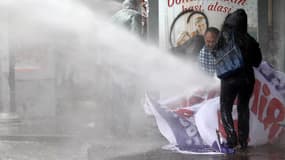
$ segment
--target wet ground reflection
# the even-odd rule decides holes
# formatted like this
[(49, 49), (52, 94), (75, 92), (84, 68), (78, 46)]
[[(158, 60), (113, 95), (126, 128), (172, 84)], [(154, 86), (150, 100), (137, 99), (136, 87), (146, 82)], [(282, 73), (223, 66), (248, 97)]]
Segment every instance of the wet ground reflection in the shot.
[(90, 146), (87, 144), (75, 144), (67, 143), (63, 144), (59, 143), (37, 142), (14, 141), (1, 141), (0, 144), (0, 159), (3, 160), (87, 160), (87, 148)]
[(170, 151), (166, 151), (161, 149), (158, 149), (143, 153), (117, 157), (111, 158), (107, 160), (187, 160), (185, 159), (190, 160), (188, 159), (195, 160), (278, 160), (285, 159), (284, 148), (284, 146), (268, 145), (264, 145), (266, 146), (257, 147), (253, 147), (249, 148), (247, 152), (238, 152), (234, 154), (230, 155), (200, 155), (186, 154), (174, 153)]
[(130, 140), (124, 141), (119, 140), (115, 141), (94, 141), (92, 143), (71, 143), (41, 142), (9, 141), (0, 141), (0, 159), (11, 160), (82, 160), (191, 160), (261, 160), (280, 160), (285, 159), (284, 149), (285, 149), (284, 145), (266, 145), (258, 147), (250, 147), (247, 152), (237, 152), (236, 154), (228, 155), (204, 155), (182, 154), (161, 149), (162, 141), (159, 140), (153, 143), (147, 140), (145, 141)]

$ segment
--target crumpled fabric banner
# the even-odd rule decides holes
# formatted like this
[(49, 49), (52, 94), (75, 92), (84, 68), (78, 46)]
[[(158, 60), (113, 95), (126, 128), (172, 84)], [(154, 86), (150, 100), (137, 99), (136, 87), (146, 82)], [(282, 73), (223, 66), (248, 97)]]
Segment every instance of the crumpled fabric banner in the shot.
[[(181, 153), (200, 154), (212, 154), (231, 153), (235, 152), (224, 145), (226, 136), (221, 120), (219, 108), (219, 85), (213, 88), (203, 89), (199, 90), (188, 96), (185, 96), (166, 99), (155, 99), (146, 93), (145, 103), (144, 108), (147, 114), (154, 116), (160, 133), (169, 141), (169, 145), (164, 147), (164, 148), (177, 151)], [(262, 62), (259, 68), (254, 68), (256, 80), (254, 91), (250, 101), (250, 125), (249, 146), (255, 146), (270, 143), (274, 143), (280, 136), (283, 130), (281, 123), (285, 120), (285, 105), (284, 101), (285, 93), (285, 74), (276, 70), (266, 62)], [(236, 130), (237, 130), (237, 109), (235, 104), (232, 113)]]

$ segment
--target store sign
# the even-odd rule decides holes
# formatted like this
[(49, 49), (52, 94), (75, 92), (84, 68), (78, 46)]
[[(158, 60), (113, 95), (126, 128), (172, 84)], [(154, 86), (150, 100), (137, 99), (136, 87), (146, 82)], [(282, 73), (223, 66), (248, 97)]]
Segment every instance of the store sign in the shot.
[[(248, 16), (248, 25), (250, 34), (256, 37), (257, 29), (257, 0), (159, 0), (159, 30), (160, 46), (164, 48), (169, 48), (172, 46), (176, 46), (180, 45), (179, 40), (183, 39), (182, 37), (188, 36), (190, 38), (198, 34), (203, 35), (207, 27), (211, 26), (220, 29), (225, 17), (230, 13), (237, 9), (242, 8), (247, 12)], [(183, 12), (188, 12), (183, 15), (180, 14)]]

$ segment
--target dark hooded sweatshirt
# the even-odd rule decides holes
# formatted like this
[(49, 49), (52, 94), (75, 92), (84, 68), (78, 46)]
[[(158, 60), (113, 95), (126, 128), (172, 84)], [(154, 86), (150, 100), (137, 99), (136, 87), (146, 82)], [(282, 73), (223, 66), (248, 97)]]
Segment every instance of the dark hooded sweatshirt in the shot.
[(241, 49), (243, 58), (244, 58), (245, 66), (241, 71), (231, 76), (238, 76), (238, 74), (243, 73), (254, 76), (253, 73), (253, 68), (251, 67), (258, 67), (262, 61), (262, 57), (258, 42), (250, 35), (247, 32), (247, 16), (243, 10), (238, 10), (228, 15), (225, 20), (223, 26), (222, 30), (217, 43), (216, 49), (218, 49), (222, 47), (227, 43), (229, 35), (233, 34), (237, 43), (240, 48)]

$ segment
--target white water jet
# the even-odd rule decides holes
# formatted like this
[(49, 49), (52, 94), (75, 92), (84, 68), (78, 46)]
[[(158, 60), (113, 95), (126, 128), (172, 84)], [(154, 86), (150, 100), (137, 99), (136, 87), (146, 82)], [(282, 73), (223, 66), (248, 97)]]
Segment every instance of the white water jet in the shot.
[[(75, 104), (75, 112), (80, 110), (82, 102), (92, 108), (97, 112), (101, 112), (99, 117), (103, 117), (104, 122), (94, 122), (93, 127), (102, 123), (107, 126), (115, 124), (114, 126), (119, 126), (124, 132), (129, 130), (129, 123), (141, 124), (144, 122), (138, 122), (143, 114), (142, 106), (141, 102), (145, 91), (149, 90), (156, 92), (160, 92), (160, 95), (164, 97), (180, 94), (187, 90), (192, 90), (213, 84), (213, 80), (200, 73), (194, 61), (188, 60), (182, 60), (169, 53), (165, 50), (160, 49), (142, 42), (139, 38), (112, 24), (109, 17), (92, 9), (79, 1), (73, 0), (50, 0), (46, 1), (38, 0), (24, 0), (18, 1), (14, 0), (0, 1), (0, 30), (7, 30), (10, 50), (19, 56), (30, 51), (43, 55), (41, 58), (49, 60), (36, 59), (34, 63), (39, 63), (43, 62), (42, 66), (46, 66), (42, 72), (47, 72), (51, 79), (55, 79), (56, 84), (55, 89), (55, 95), (66, 96), (64, 100), (67, 101), (68, 105)], [(20, 60), (16, 61), (16, 66), (27, 67)], [(88, 113), (94, 115), (99, 113)], [(3, 28), (6, 24), (7, 28)]]

